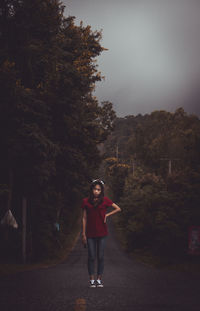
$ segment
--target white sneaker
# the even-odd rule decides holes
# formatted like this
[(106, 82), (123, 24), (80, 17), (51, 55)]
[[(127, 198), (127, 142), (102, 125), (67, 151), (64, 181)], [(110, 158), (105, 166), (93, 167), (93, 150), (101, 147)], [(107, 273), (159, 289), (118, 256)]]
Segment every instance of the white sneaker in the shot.
[(102, 282), (102, 280), (98, 279), (97, 280), (97, 287), (103, 287), (104, 286)]
[(90, 280), (89, 283), (89, 287), (94, 288), (92, 287), (96, 287), (96, 285), (95, 280)]

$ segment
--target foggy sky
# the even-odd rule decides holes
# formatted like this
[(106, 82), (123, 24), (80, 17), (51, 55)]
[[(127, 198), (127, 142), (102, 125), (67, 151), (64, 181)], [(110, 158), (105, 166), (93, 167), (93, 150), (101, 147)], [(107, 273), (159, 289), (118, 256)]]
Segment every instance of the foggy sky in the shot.
[(95, 94), (99, 101), (108, 100), (112, 102), (118, 116), (149, 113), (155, 110), (167, 110), (172, 112), (181, 105), (189, 113), (200, 114), (199, 102), (200, 98), (200, 27), (200, 0), (194, 0), (95, 0), (64, 0), (65, 7), (65, 15), (76, 16), (76, 25), (82, 20), (84, 26), (91, 25), (93, 31), (102, 29), (102, 37), (101, 45), (110, 50), (103, 52), (98, 58), (99, 70), (105, 77), (105, 81), (97, 82)]

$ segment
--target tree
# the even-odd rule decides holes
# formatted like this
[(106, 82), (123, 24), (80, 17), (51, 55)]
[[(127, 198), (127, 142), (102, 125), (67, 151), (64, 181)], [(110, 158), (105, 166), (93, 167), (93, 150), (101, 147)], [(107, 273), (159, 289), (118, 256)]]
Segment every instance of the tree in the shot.
[[(3, 0), (0, 9), (2, 30), (0, 36), (1, 43), (0, 56), (0, 82), (1, 102), (0, 107), (1, 129), (0, 134), (2, 172), (1, 177), (3, 184), (7, 184), (11, 191), (11, 184), (13, 184), (13, 199), (11, 203), (20, 217), (21, 201), (23, 195), (27, 196), (29, 205), (28, 226), (32, 228), (34, 253), (36, 258), (40, 258), (55, 251), (54, 222), (60, 222), (62, 227), (60, 238), (63, 244), (77, 217), (79, 212), (78, 204), (81, 196), (101, 159), (97, 145), (106, 139), (113, 127), (113, 122), (115, 115), (111, 103), (107, 102), (100, 104), (93, 95), (95, 83), (101, 80), (101, 75), (98, 71), (95, 58), (106, 49), (100, 45), (101, 32), (92, 30), (90, 26), (84, 27), (82, 23), (77, 27), (74, 22), (74, 17), (65, 18), (63, 14), (64, 6), (58, 0), (7, 0)], [(13, 176), (13, 183), (8, 179), (9, 174)]]
[[(200, 211), (199, 206), (200, 197), (199, 192), (199, 183), (200, 179), (199, 170), (200, 146), (200, 121), (198, 117), (194, 115), (188, 115), (181, 107), (173, 113), (162, 111), (157, 111), (153, 112), (149, 115), (139, 116), (129, 116), (125, 118), (116, 119), (114, 131), (105, 144), (107, 153), (107, 157), (105, 165), (109, 174), (107, 174), (110, 183), (110, 187), (116, 194), (121, 193), (119, 205), (122, 207), (123, 212), (119, 220), (119, 224), (121, 228), (125, 228), (124, 233), (129, 251), (140, 249), (142, 250), (147, 249), (158, 256), (172, 260), (177, 256), (179, 259), (187, 253), (188, 241), (188, 228), (192, 225), (197, 225)], [(117, 187), (117, 181), (113, 176), (118, 176), (111, 173), (118, 164), (116, 158), (110, 158), (113, 154), (112, 146), (118, 141), (119, 149), (124, 149), (124, 153), (121, 153), (120, 161), (127, 163), (134, 162), (134, 170), (129, 169), (123, 180), (123, 184), (119, 190)], [(168, 161), (172, 160), (172, 170), (170, 175), (168, 171)], [(121, 181), (121, 176), (117, 179)]]

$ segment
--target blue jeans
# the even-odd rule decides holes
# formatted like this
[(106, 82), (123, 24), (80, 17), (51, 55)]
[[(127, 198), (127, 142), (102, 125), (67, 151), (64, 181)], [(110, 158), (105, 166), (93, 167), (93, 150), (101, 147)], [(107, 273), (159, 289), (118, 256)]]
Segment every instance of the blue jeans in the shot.
[(88, 252), (88, 271), (89, 275), (94, 275), (96, 254), (97, 252), (97, 275), (101, 275), (103, 274), (104, 266), (104, 252), (107, 236), (102, 236), (104, 237), (99, 237), (87, 238)]

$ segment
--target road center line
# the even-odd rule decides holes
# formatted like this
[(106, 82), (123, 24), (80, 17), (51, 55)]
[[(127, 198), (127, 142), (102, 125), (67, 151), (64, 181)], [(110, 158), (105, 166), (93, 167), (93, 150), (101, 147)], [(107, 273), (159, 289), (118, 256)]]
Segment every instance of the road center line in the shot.
[(83, 298), (78, 298), (77, 300), (76, 298), (74, 310), (77, 311), (85, 311), (86, 309), (86, 300)]

